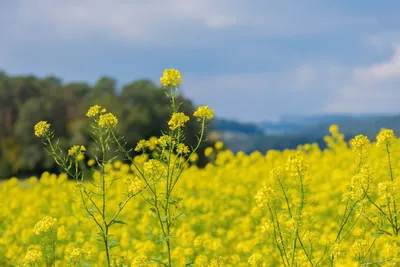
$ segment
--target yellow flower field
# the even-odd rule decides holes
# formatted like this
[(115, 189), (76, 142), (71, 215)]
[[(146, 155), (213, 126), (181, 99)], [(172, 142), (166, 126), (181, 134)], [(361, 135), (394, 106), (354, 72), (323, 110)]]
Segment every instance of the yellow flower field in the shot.
[[(327, 138), (330, 148), (322, 151), (315, 145), (300, 146), (297, 151), (269, 151), (266, 155), (256, 152), (248, 156), (242, 153), (234, 155), (229, 151), (218, 152), (215, 162), (202, 169), (193, 166), (186, 169), (177, 190), (183, 200), (181, 210), (184, 213), (172, 235), (173, 242), (172, 257), (176, 267), (192, 262), (196, 266), (283, 266), (273, 235), (273, 226), (268, 209), (255, 198), (260, 189), (271, 183), (271, 171), (281, 167), (283, 173), (289, 172), (287, 159), (294, 155), (309, 165), (305, 174), (306, 200), (299, 233), (305, 248), (316, 262), (322, 258), (318, 266), (329, 266), (331, 256), (336, 255), (335, 266), (357, 266), (359, 258), (363, 258), (361, 264), (380, 262), (375, 266), (395, 266), (399, 258), (399, 240), (396, 232), (371, 203), (361, 196), (343, 232), (347, 231), (354, 225), (342, 242), (335, 242), (346, 202), (357, 189), (357, 153), (346, 145), (337, 131)], [(96, 241), (96, 228), (82, 208), (76, 183), (67, 179), (67, 175), (43, 173), (41, 177), (33, 177), (22, 182), (13, 178), (1, 184), (0, 190), (2, 198), (0, 212), (0, 252), (1, 266), (22, 266), (30, 250), (36, 247), (40, 254), (40, 236), (35, 233), (35, 224), (46, 216), (56, 219), (56, 226), (52, 226), (57, 233), (57, 266), (75, 266), (75, 261), (80, 266), (106, 266), (101, 244)], [(143, 198), (137, 196), (128, 205), (120, 217), (127, 224), (119, 224), (111, 233), (118, 240), (118, 245), (111, 252), (115, 266), (150, 266), (152, 257), (158, 260), (165, 250), (158, 243), (160, 233), (155, 216)], [(369, 186), (370, 198), (389, 215), (389, 207), (384, 205), (388, 198), (391, 203), (398, 199), (397, 189), (398, 182), (399, 142), (394, 138), (390, 144), (392, 168), (389, 168), (386, 148), (375, 144), (365, 150), (365, 161), (370, 165), (371, 179)], [(110, 207), (118, 207), (126, 190), (124, 179), (116, 180), (108, 199)], [(125, 177), (134, 171), (132, 166), (116, 161), (109, 168), (108, 176)], [(289, 195), (293, 195), (293, 202), (297, 202), (296, 183), (294, 176), (288, 174), (287, 180)], [(297, 249), (294, 265), (299, 266), (311, 266), (301, 249)], [(290, 235), (294, 223), (287, 217), (280, 219), (283, 235)], [(284, 204), (278, 216), (286, 216)], [(390, 183), (390, 170), (393, 171), (394, 183)], [(270, 192), (265, 198), (281, 196)], [(45, 265), (43, 261), (32, 266)], [(397, 219), (392, 209), (392, 216)]]

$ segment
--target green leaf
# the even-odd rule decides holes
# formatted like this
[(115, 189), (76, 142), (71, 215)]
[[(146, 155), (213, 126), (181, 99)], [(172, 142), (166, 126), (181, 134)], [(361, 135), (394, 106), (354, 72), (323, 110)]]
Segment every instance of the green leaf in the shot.
[(111, 240), (113, 241), (109, 242), (108, 246), (110, 247), (108, 248), (112, 248), (117, 246), (117, 241), (115, 240)]
[(164, 243), (166, 241), (164, 239), (160, 239), (154, 243), (158, 244), (157, 245)]
[(128, 224), (123, 221), (119, 220), (118, 220), (114, 220), (111, 222), (111, 226), (113, 224)]
[(377, 232), (372, 236), (375, 238), (377, 238), (385, 234), (383, 231), (379, 231)]
[(104, 233), (103, 232), (99, 232), (95, 234), (99, 236), (103, 238), (104, 238)]
[(174, 218), (177, 219), (181, 217), (186, 215), (183, 213), (182, 213), (178, 215)]

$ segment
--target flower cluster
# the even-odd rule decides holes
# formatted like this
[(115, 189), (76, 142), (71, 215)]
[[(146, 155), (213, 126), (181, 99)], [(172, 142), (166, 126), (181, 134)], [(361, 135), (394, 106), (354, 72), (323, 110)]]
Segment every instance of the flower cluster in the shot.
[(176, 151), (176, 153), (179, 154), (188, 154), (190, 152), (189, 147), (182, 143), (181, 143), (177, 146)]
[(81, 145), (82, 146), (76, 145), (72, 147), (68, 150), (68, 155), (73, 157), (77, 157), (79, 155), (83, 155), (86, 151), (86, 147)]
[(33, 248), (31, 249), (29, 249), (25, 257), (24, 258), (24, 266), (31, 266), (37, 264), (41, 259), (43, 255), (43, 254), (40, 250)]
[(91, 117), (95, 117), (102, 113), (105, 113), (106, 111), (106, 109), (101, 107), (102, 106), (96, 105), (91, 107), (90, 107), (86, 115), (86, 116), (90, 118)]
[(370, 142), (367, 136), (361, 135), (357, 135), (357, 136), (353, 138), (350, 142), (350, 144), (351, 146), (354, 151), (361, 151), (359, 152), (366, 151), (370, 146)]
[(47, 134), (49, 133), (50, 127), (51, 125), (46, 121), (39, 121), (34, 127), (34, 132), (35, 136), (39, 137), (43, 137)]
[(182, 84), (182, 78), (180, 73), (178, 70), (171, 68), (172, 69), (168, 69), (164, 70), (162, 77), (160, 79), (161, 84), (165, 87), (171, 86), (172, 87), (176, 87), (181, 84)]
[(176, 112), (178, 113), (173, 113), (171, 118), (168, 123), (168, 125), (171, 130), (175, 130), (184, 126), (187, 121), (189, 121), (190, 118), (187, 116), (182, 112)]
[(207, 106), (200, 106), (193, 114), (195, 117), (202, 118), (209, 120), (213, 118), (214, 116), (214, 111), (209, 109), (209, 107)]
[(98, 125), (102, 128), (116, 127), (118, 123), (118, 120), (116, 116), (111, 113), (108, 113), (100, 115), (98, 123)]
[(84, 258), (86, 253), (85, 252), (83, 249), (72, 246), (74, 245), (69, 245), (66, 250), (65, 253), (65, 260), (70, 264), (74, 265), (74, 266), (79, 264)]
[(49, 216), (45, 216), (44, 218), (35, 224), (34, 228), (34, 232), (38, 235), (45, 233), (49, 231), (54, 230), (57, 228), (57, 219), (53, 218)]
[(255, 197), (255, 200), (258, 206), (260, 207), (264, 207), (269, 201), (274, 200), (276, 196), (276, 192), (275, 191), (272, 187), (266, 186), (264, 186), (258, 191)]
[(303, 155), (299, 152), (297, 152), (297, 153), (289, 157), (286, 164), (286, 170), (291, 174), (294, 176), (299, 176), (307, 174), (308, 168), (309, 170), (309, 165), (304, 159)]
[(125, 178), (125, 182), (127, 185), (127, 194), (130, 196), (134, 195), (138, 193), (142, 190), (144, 186), (142, 181), (136, 176), (130, 175), (129, 175)]
[(392, 142), (396, 140), (396, 137), (393, 130), (389, 129), (382, 129), (378, 135), (377, 136), (377, 141), (376, 145), (379, 147), (386, 146), (387, 144), (391, 144)]

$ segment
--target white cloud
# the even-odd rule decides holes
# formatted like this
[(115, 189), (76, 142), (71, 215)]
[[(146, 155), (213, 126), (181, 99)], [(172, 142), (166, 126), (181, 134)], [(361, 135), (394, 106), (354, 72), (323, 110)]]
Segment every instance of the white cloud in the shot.
[(359, 68), (355, 69), (355, 73), (356, 79), (360, 82), (370, 82), (374, 83), (382, 80), (395, 79), (400, 78), (400, 46), (394, 46), (394, 53), (392, 57), (388, 61), (372, 65), (367, 67)]
[(328, 112), (341, 112), (364, 113), (400, 113), (399, 102), (400, 104), (400, 46), (395, 45), (393, 55), (385, 61), (368, 66), (355, 68), (351, 71), (352, 75), (351, 79), (343, 81), (338, 96), (328, 103), (325, 109)]

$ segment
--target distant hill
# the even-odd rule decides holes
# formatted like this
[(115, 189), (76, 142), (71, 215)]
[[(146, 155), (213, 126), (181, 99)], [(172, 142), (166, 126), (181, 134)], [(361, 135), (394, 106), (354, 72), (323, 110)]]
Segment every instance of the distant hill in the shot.
[[(339, 120), (335, 123), (339, 126), (341, 132), (349, 136), (354, 136), (358, 134), (363, 134), (368, 136), (371, 138), (375, 138), (376, 134), (383, 128), (389, 128), (394, 130), (399, 133), (400, 129), (400, 115), (394, 115), (390, 116), (379, 116), (363, 117)], [(296, 132), (299, 134), (310, 134), (316, 136), (327, 135), (329, 127), (332, 123), (319, 123), (317, 124), (303, 127)]]
[[(258, 124), (259, 128), (261, 128), (265, 134), (287, 134), (300, 132), (302, 133), (308, 129), (320, 125), (328, 129), (329, 125), (333, 124), (342, 123), (349, 121), (380, 118), (391, 117), (391, 116), (379, 114), (364, 114), (360, 115), (346, 114), (321, 114), (323, 115), (301, 116), (296, 116), (294, 115), (281, 117), (278, 122), (265, 121)], [(328, 127), (324, 126), (328, 125)]]
[(326, 146), (322, 138), (329, 133), (329, 126), (332, 124), (337, 124), (347, 140), (359, 134), (367, 135), (371, 140), (375, 140), (376, 134), (383, 128), (389, 128), (395, 130), (398, 134), (400, 131), (400, 115), (382, 115), (378, 114), (356, 115), (347, 114), (331, 115), (320, 115), (303, 117), (297, 116), (283, 117), (279, 122), (264, 122), (257, 124), (245, 123), (245, 124), (233, 121), (220, 120), (214, 125), (214, 129), (225, 142), (229, 148), (236, 152), (239, 151), (250, 153), (256, 150), (264, 152), (271, 149), (278, 149), (278, 150), (295, 148), (301, 144), (317, 142), (323, 148)]
[(252, 123), (241, 123), (233, 120), (221, 119), (216, 118), (212, 123), (213, 129), (214, 129), (219, 132), (228, 132), (245, 134), (252, 135), (261, 135), (263, 134), (263, 130), (257, 125)]

